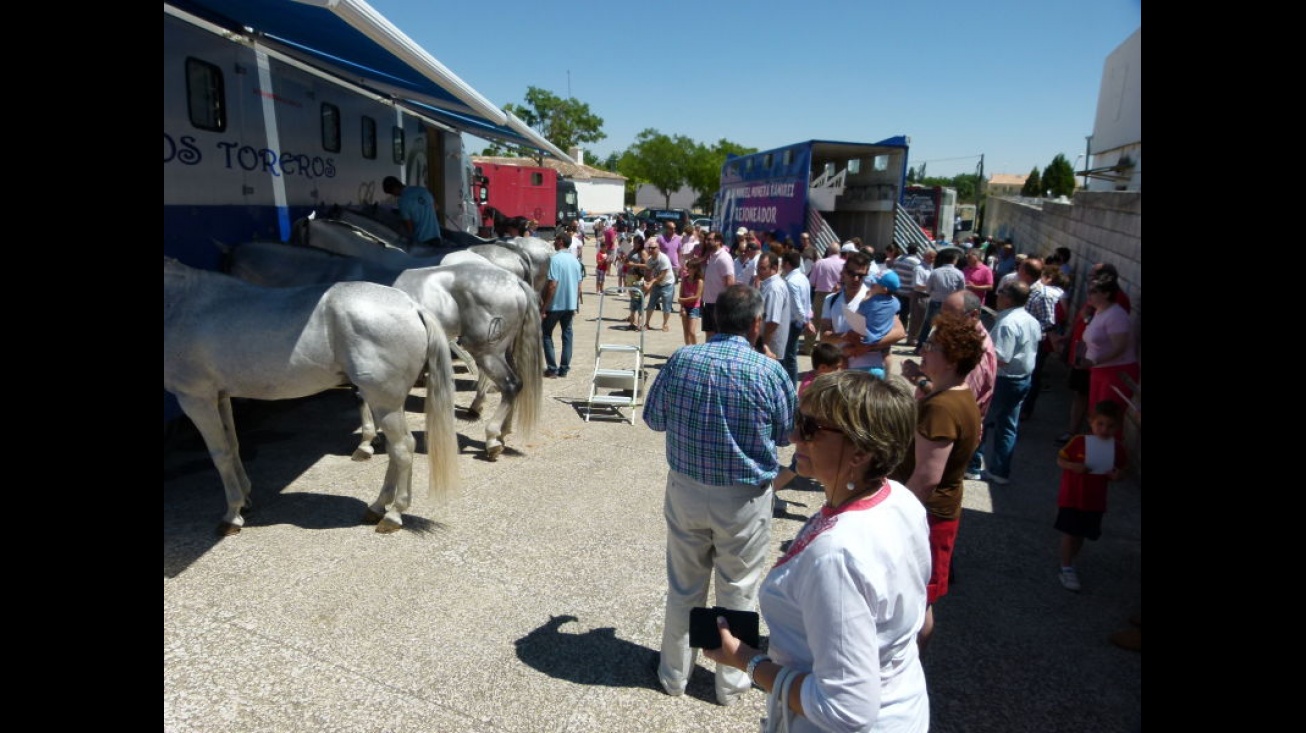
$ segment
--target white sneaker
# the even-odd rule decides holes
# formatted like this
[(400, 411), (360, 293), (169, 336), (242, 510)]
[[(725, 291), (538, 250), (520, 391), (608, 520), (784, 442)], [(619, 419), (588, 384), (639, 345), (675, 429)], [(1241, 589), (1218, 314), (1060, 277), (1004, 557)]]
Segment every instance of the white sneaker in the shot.
[(1073, 568), (1061, 568), (1059, 575), (1059, 579), (1061, 584), (1065, 589), (1076, 592), (1081, 591), (1081, 585), (1076, 570)]
[(982, 476), (981, 472), (966, 472), (964, 475), (964, 479), (969, 480), (981, 480)]

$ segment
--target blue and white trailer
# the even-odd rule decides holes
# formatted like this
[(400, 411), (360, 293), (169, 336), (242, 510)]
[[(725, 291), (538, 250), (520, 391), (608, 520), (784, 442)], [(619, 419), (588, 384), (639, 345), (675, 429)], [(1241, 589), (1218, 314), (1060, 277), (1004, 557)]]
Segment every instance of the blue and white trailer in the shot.
[(906, 136), (897, 136), (874, 143), (858, 143), (812, 140), (741, 156), (729, 156), (723, 166), (715, 208), (714, 227), (731, 239), (738, 228), (776, 232), (797, 242), (802, 233), (807, 231), (821, 254), (827, 247), (856, 236), (882, 252), (890, 242), (924, 241), (918, 226), (905, 227), (908, 217), (901, 205), (906, 180), (909, 140)]
[[(362, 0), (169, 0), (164, 3), (164, 254), (196, 267), (216, 270), (222, 259), (217, 243), (289, 239), (291, 224), (312, 211), (335, 205), (393, 205), (380, 186), (386, 175), (429, 188), (434, 194), (443, 228), (474, 233), (479, 219), (471, 196), (472, 168), (461, 133), (532, 147), (571, 163), (571, 159), (517, 118), (486, 100)], [(180, 413), (170, 395), (165, 394), (165, 425)]]

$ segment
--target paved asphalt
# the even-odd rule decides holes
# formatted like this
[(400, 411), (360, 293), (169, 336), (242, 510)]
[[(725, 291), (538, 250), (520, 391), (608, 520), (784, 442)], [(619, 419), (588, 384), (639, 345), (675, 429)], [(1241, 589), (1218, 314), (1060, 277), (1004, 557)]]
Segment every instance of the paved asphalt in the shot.
[[(568, 378), (545, 380), (545, 416), (533, 436), (510, 435), (508, 451), (496, 462), (481, 460), (482, 422), (460, 421), (462, 492), (446, 506), (436, 507), (418, 490), (401, 532), (380, 536), (359, 520), (379, 489), (388, 459), (351, 462), (358, 424), (353, 397), (343, 389), (300, 400), (238, 403), (235, 420), (257, 507), (241, 534), (219, 539), (214, 531), (225, 506), (219, 478), (197, 436), (183, 428), (164, 438), (164, 730), (168, 732), (361, 731), (480, 733), (755, 732), (765, 702), (760, 690), (729, 709), (715, 704), (707, 659), (681, 699), (662, 694), (652, 669), (660, 638), (665, 591), (663, 497), (666, 468), (661, 434), (602, 414), (583, 420), (597, 328), (606, 342), (636, 342), (639, 335), (620, 329), (626, 306), (610, 296), (597, 322), (598, 295), (587, 294), (577, 321), (574, 366)], [(924, 658), (932, 705), (932, 730), (939, 733), (1136, 731), (1141, 726), (1141, 655), (1107, 643), (1141, 603), (1141, 484), (1137, 475), (1113, 486), (1102, 539), (1087, 544), (1079, 561), (1083, 592), (1066, 592), (1057, 581), (1055, 435), (1063, 430), (1069, 406), (1062, 368), (1053, 363), (1033, 419), (1023, 424), (1010, 486), (967, 482), (952, 592), (936, 605), (937, 630)], [(822, 501), (820, 492), (798, 482), (780, 496), (790, 502), (773, 527), (774, 556)], [(646, 334), (647, 369), (652, 376), (681, 341), (677, 314), (669, 331)], [(459, 366), (459, 415), (471, 399), (472, 378)], [(421, 389), (410, 400), (410, 424), (421, 431)], [(426, 467), (418, 463), (413, 486), (425, 487)]]

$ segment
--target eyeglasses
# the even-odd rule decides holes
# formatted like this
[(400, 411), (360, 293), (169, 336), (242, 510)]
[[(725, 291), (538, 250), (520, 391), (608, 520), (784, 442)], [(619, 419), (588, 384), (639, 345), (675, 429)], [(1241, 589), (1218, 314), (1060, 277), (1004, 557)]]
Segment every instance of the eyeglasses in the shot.
[(921, 346), (921, 352), (931, 352), (936, 350), (940, 347), (932, 340), (926, 340)]
[(821, 425), (816, 419), (809, 415), (803, 413), (799, 413), (797, 427), (800, 438), (805, 442), (811, 442), (818, 431), (824, 431), (833, 432), (843, 434), (843, 431), (837, 428)]
[(846, 277), (854, 278), (858, 279), (862, 279), (868, 276), (869, 272), (868, 271), (854, 272), (844, 271), (843, 274)]

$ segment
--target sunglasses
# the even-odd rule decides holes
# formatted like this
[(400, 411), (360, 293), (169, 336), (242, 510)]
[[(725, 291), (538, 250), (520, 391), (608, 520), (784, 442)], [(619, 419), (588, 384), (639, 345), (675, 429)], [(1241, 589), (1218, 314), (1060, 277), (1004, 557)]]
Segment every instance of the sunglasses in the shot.
[(813, 440), (817, 432), (822, 431), (834, 432), (843, 434), (843, 431), (837, 428), (821, 425), (816, 419), (809, 415), (803, 413), (799, 413), (798, 418), (797, 427), (800, 438), (805, 442), (809, 442)]

